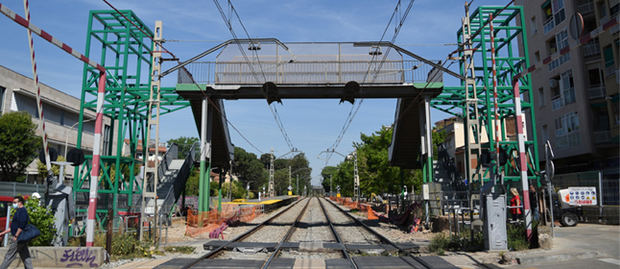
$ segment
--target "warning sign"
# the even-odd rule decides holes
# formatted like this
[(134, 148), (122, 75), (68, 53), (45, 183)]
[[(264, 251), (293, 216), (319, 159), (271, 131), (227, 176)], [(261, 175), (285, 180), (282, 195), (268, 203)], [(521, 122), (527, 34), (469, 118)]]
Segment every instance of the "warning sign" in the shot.
[(573, 205), (582, 205), (580, 206), (589, 205), (597, 205), (597, 193), (595, 187), (570, 187), (567, 189), (560, 190), (560, 194), (564, 202)]

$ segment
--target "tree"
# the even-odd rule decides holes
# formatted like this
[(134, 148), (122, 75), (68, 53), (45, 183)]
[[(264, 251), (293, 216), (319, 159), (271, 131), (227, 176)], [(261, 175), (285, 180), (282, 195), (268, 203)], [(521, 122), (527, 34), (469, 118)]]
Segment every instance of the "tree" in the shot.
[[(322, 180), (321, 184), (326, 192), (331, 192), (330, 185), (330, 177), (332, 177), (338, 172), (338, 168), (333, 166), (327, 166), (323, 168), (321, 172)], [(332, 184), (333, 182), (333, 177), (332, 179)]]
[[(422, 183), (421, 173), (417, 170), (410, 170), (402, 169), (398, 167), (390, 166), (388, 158), (388, 149), (390, 145), (393, 131), (392, 127), (386, 126), (382, 126), (382, 128), (370, 135), (361, 134), (359, 143), (354, 143), (354, 147), (357, 151), (361, 193), (367, 195), (371, 193), (399, 193), (404, 185), (409, 187), (413, 185), (416, 190), (420, 190)], [(333, 176), (333, 180), (334, 188), (339, 185), (341, 189), (341, 193), (346, 196), (351, 196), (353, 193), (353, 177), (354, 163), (352, 159), (347, 159), (337, 165), (337, 171)]]
[(178, 158), (181, 159), (185, 159), (191, 148), (195, 143), (199, 142), (199, 139), (196, 137), (185, 137), (183, 136), (178, 138), (172, 139), (170, 139), (166, 142), (169, 144), (175, 143), (178, 147)]
[(26, 168), (32, 161), (35, 157), (40, 147), (41, 142), (40, 137), (36, 136), (36, 125), (32, 123), (30, 115), (24, 112), (12, 112), (0, 116), (0, 180), (7, 181), (14, 181), (19, 176), (23, 174)]
[(251, 190), (258, 190), (261, 186), (267, 182), (268, 173), (263, 164), (257, 157), (254, 153), (250, 153), (239, 147), (235, 147), (234, 152), (235, 161), (233, 163), (233, 173), (236, 174), (244, 187), (249, 182)]
[[(39, 176), (43, 178), (47, 178), (48, 174), (46, 164), (37, 159), (36, 162), (38, 172)], [(60, 166), (56, 164), (52, 164), (52, 171), (54, 176), (59, 176), (60, 170)], [(62, 156), (58, 156), (57, 161), (60, 162), (65, 161), (65, 158)], [(65, 175), (66, 173), (68, 168), (69, 167), (65, 167)]]

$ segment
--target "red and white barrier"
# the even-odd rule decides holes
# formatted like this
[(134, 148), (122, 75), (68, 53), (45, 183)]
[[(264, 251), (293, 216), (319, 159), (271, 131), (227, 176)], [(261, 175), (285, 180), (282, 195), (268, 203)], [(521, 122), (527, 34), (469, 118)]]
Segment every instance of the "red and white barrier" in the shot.
[[(30, 22), (28, 14), (28, 20), (17, 14), (4, 5), (0, 4), (0, 12), (18, 24), (26, 28), (31, 32), (36, 34), (45, 40), (53, 44), (83, 62), (100, 71), (100, 76), (98, 86), (98, 90), (96, 112), (95, 131), (93, 143), (93, 155), (89, 197), (88, 216), (86, 232), (87, 237), (86, 242), (86, 246), (93, 246), (97, 196), (97, 187), (100, 169), (100, 160), (101, 134), (103, 123), (103, 108), (105, 88), (106, 78), (106, 71), (104, 67), (80, 53)], [(31, 56), (34, 60), (34, 49), (32, 46)], [(32, 38), (29, 39), (32, 45)]]

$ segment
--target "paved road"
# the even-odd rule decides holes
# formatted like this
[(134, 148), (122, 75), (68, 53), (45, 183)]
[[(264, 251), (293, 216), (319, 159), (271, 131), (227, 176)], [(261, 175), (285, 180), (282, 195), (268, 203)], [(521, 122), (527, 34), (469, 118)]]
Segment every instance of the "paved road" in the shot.
[(596, 268), (607, 269), (616, 269), (620, 268), (620, 226), (614, 225), (608, 225), (586, 224), (581, 223), (574, 227), (559, 227), (555, 228), (555, 236), (553, 249), (545, 254), (550, 256), (558, 254), (574, 254), (592, 252), (598, 252), (600, 256), (592, 258), (567, 260), (563, 259), (558, 259), (555, 261), (547, 261), (534, 264), (528, 264), (509, 267), (514, 269), (533, 268), (572, 269), (570, 268), (581, 269), (585, 268), (592, 269)]

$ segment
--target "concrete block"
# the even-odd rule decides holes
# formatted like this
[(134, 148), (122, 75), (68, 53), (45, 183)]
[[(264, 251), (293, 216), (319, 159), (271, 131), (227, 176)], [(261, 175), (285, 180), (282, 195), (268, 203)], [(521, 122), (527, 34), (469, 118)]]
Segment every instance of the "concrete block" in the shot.
[[(104, 248), (100, 247), (92, 247), (88, 248), (84, 247), (29, 247), (30, 254), (32, 259), (33, 265), (36, 268), (99, 268), (104, 262), (107, 254)], [(17, 268), (24, 268), (18, 254), (17, 257), (9, 267), (10, 269)], [(8, 248), (4, 247), (0, 249), (0, 259), (4, 259)]]

